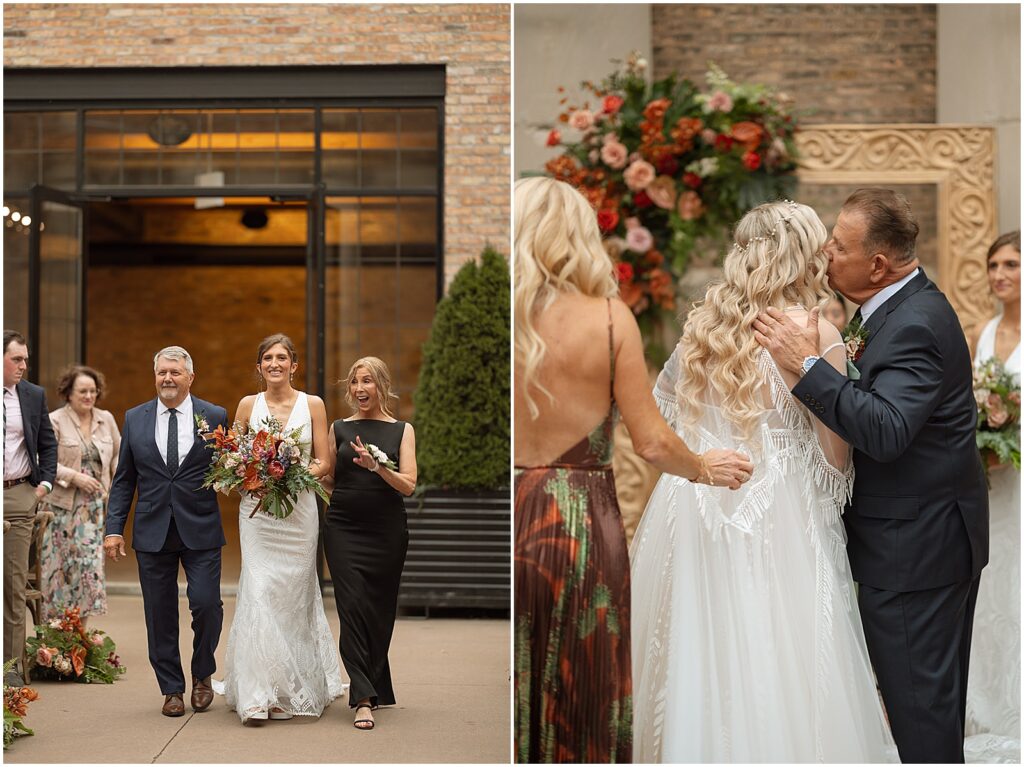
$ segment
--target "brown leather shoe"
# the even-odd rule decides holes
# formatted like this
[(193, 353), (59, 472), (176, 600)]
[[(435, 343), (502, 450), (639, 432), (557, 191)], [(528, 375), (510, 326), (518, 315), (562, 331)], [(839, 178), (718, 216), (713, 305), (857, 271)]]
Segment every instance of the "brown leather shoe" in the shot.
[(161, 714), (166, 716), (173, 717), (183, 716), (185, 712), (182, 693), (174, 693), (166, 695)]
[(211, 704), (214, 697), (214, 693), (211, 684), (211, 676), (201, 680), (193, 677), (192, 683), (193, 687), (191, 697), (191, 704), (194, 711), (199, 712), (206, 710)]

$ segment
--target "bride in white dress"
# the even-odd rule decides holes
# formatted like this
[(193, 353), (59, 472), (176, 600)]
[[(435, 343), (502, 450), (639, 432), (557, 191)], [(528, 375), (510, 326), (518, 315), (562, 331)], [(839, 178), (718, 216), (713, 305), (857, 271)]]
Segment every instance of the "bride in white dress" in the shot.
[[(827, 299), (824, 226), (810, 207), (789, 202), (760, 205), (737, 224), (735, 244), (724, 262), (724, 282), (710, 288), (704, 301), (690, 313), (683, 338), (659, 377), (655, 393), (664, 416), (686, 442), (700, 451), (729, 447), (751, 455), (756, 472), (738, 492), (696, 484), (665, 474), (658, 483), (635, 535), (631, 552), (634, 709), (634, 762), (878, 762), (898, 760), (873, 679), (846, 553), (842, 512), (853, 482), (849, 447), (815, 419), (789, 394), (793, 381), (754, 340), (752, 322), (768, 306), (786, 307), (796, 321), (807, 323), (806, 309)], [(846, 355), (837, 329), (821, 319), (822, 356), (837, 369), (845, 371)]]
[[(981, 578), (975, 611), (968, 682), (965, 760), (976, 763), (1019, 763), (1021, 755), (1020, 706), (1021, 685), (1020, 664), (1020, 527), (1021, 495), (1020, 472), (1011, 466), (1001, 466), (990, 469), (990, 558)], [(1021, 365), (1020, 328), (1020, 234), (1018, 230), (998, 238), (989, 250), (987, 260), (989, 287), (1001, 306), (1001, 312), (984, 327), (977, 342), (974, 357), (976, 366), (997, 356), (1020, 383)]]
[[(259, 511), (250, 518), (257, 501), (246, 495), (240, 504), (239, 521), (242, 562), (235, 613), (226, 649), (226, 676), (223, 683), (214, 685), (245, 723), (302, 716), (319, 716), (332, 700), (344, 692), (336, 646), (326, 619), (315, 567), (319, 525), (319, 516), (314, 494), (310, 490), (300, 495), (290, 516), (279, 520)], [(272, 415), (289, 430), (303, 427), (299, 445), (314, 477), (327, 472), (330, 462), (318, 460), (328, 451), (326, 413), (322, 400), (291, 388), (290, 379), (297, 366), (294, 346), (288, 337), (278, 334), (263, 340), (258, 355), (260, 376), (266, 383), (268, 391), (241, 400), (235, 420), (256, 428)]]

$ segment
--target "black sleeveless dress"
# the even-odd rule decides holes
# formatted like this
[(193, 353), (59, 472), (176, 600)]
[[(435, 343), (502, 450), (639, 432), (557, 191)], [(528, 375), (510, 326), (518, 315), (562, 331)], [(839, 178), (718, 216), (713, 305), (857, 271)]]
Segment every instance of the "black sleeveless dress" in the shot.
[(363, 444), (374, 444), (397, 464), (405, 423), (365, 419), (351, 421), (337, 420), (333, 426), (338, 447), (334, 489), (326, 516), (323, 540), (326, 559), (330, 570), (340, 622), (340, 654), (350, 680), (349, 706), (368, 698), (373, 705), (395, 705), (388, 655), (397, 609), (398, 592), (409, 540), (405, 508), (401, 495), (378, 475), (352, 462), (357, 455), (350, 445), (359, 436)]
[(613, 433), (618, 414), (614, 399), (614, 349), (609, 315), (609, 352), (611, 359), (611, 405), (605, 419), (588, 435), (549, 465), (515, 468), (514, 654), (515, 761), (519, 763), (632, 762), (632, 688), (630, 631), (630, 566), (612, 469)]

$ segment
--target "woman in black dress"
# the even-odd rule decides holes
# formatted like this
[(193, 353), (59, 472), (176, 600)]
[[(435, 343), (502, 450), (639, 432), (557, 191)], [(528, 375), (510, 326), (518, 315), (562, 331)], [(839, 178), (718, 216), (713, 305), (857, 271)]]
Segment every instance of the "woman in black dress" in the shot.
[(348, 375), (346, 400), (355, 412), (350, 418), (335, 421), (332, 430), (336, 451), (333, 490), (324, 528), (324, 549), (332, 580), (341, 627), (339, 644), (341, 657), (351, 682), (349, 704), (356, 709), (354, 727), (367, 731), (374, 728), (373, 709), (396, 703), (387, 656), (396, 616), (399, 585), (408, 545), (408, 529), (402, 495), (412, 495), (416, 482), (415, 436), (412, 425), (395, 419), (391, 413), (390, 373), (383, 361), (371, 356), (355, 361)]

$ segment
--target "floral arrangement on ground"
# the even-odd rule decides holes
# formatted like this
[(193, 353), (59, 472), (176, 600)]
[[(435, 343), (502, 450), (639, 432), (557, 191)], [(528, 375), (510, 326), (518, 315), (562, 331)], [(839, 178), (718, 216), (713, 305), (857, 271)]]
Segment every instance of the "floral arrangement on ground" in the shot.
[(986, 459), (986, 468), (991, 464), (1009, 464), (1019, 470), (1021, 465), (1020, 440), (1021, 388), (997, 357), (993, 357), (978, 365), (974, 373), (974, 391), (978, 412), (976, 439), (978, 447)]
[(327, 503), (330, 497), (304, 465), (299, 441), (302, 435), (301, 427), (288, 432), (271, 416), (263, 421), (257, 429), (246, 430), (239, 422), (226, 432), (220, 425), (214, 432), (203, 435), (214, 454), (214, 459), (204, 479), (203, 487), (228, 495), (233, 491), (259, 498), (250, 518), (260, 511), (279, 519), (289, 516), (294, 509), (295, 499), (304, 491), (313, 490)]
[(563, 95), (560, 119), (578, 138), (568, 141), (558, 127), (550, 132), (546, 145), (564, 149), (544, 166), (548, 174), (578, 188), (595, 207), (605, 245), (616, 264), (621, 296), (641, 322), (641, 328), (676, 310), (677, 284), (695, 250), (718, 252), (741, 215), (760, 203), (792, 196), (796, 180), (795, 114), (787, 108), (791, 100), (765, 86), (734, 83), (722, 70), (711, 64), (704, 91), (688, 80), (670, 76), (648, 84), (644, 76), (647, 63), (634, 52), (620, 69), (598, 84), (584, 82), (581, 87), (598, 101), (574, 105)]
[(114, 641), (101, 630), (86, 628), (81, 621), (79, 608), (67, 608), (61, 616), (35, 626), (35, 635), (27, 639), (27, 647), (33, 668), (32, 673), (36, 678), (76, 681), (86, 683), (112, 683), (127, 670), (117, 654)]
[[(37, 700), (39, 696), (32, 688), (25, 686), (10, 686), (5, 683), (3, 689), (4, 734), (3, 745), (4, 751), (12, 744), (15, 738), (24, 735), (34, 735), (33, 731), (25, 725), (22, 720), (27, 714), (27, 703)], [(13, 669), (16, 659), (11, 659), (4, 664), (4, 671), (5, 679)]]

